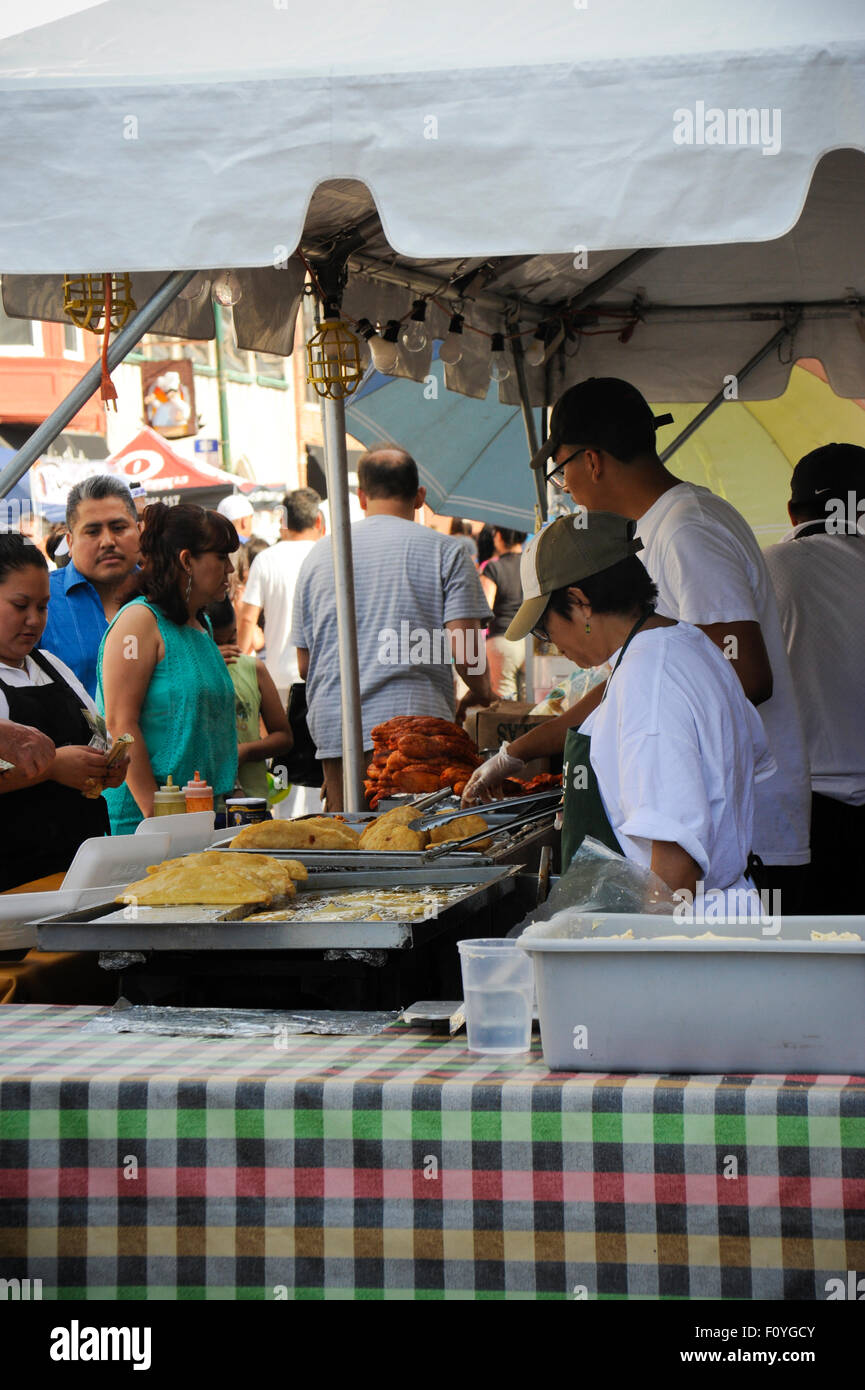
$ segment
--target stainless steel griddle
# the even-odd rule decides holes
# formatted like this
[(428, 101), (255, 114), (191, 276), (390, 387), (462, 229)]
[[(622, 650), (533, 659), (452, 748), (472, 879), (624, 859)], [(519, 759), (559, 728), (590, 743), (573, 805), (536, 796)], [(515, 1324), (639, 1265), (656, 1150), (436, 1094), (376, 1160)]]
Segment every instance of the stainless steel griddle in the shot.
[(465, 893), (426, 920), (292, 922), (289, 908), (284, 922), (253, 923), (223, 919), (237, 910), (211, 907), (135, 908), (134, 913), (115, 901), (41, 920), (37, 925), (37, 949), (48, 951), (276, 951), (342, 949), (407, 949), (420, 945), (514, 891), (519, 866), (474, 864), (470, 867), (447, 865), (413, 870), (384, 868), (353, 873), (321, 873), (297, 885), (298, 897), (311, 892), (349, 890), (381, 887), (410, 888), (465, 885)]

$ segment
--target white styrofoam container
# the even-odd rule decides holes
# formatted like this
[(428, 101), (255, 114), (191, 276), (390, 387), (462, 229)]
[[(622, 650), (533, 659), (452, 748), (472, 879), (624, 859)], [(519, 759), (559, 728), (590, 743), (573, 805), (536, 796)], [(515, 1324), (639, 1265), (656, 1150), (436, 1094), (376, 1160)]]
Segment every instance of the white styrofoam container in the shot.
[(134, 834), (88, 838), (80, 844), (60, 887), (65, 890), (84, 889), (119, 883), (124, 884), (145, 877), (149, 865), (160, 863), (168, 856), (171, 840), (169, 833), (149, 835), (145, 838)]
[(96, 906), (116, 896), (122, 890), (123, 884), (83, 888), (78, 888), (28, 893), (0, 893), (0, 951), (28, 949), (37, 945), (37, 921), (46, 916), (66, 911), (70, 912), (89, 906)]
[[(812, 942), (811, 930), (865, 933), (863, 919), (856, 917), (784, 917), (779, 936), (761, 935), (761, 928), (739, 924), (690, 928), (695, 935), (706, 931), (749, 940), (659, 941), (652, 937), (683, 933), (683, 925), (670, 917), (592, 914), (587, 920), (592, 939), (520, 937), (520, 945), (533, 955), (544, 1058), (550, 1070), (661, 1073), (865, 1074), (865, 942)], [(604, 937), (630, 930), (641, 940), (608, 940)]]

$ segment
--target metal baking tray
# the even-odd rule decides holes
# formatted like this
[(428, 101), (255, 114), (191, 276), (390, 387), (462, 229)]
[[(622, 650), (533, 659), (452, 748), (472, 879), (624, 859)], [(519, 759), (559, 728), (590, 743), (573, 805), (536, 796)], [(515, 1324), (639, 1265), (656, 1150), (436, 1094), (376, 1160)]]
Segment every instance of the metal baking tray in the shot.
[[(383, 921), (292, 923), (250, 923), (242, 921), (214, 921), (212, 914), (234, 909), (195, 908), (183, 909), (138, 908), (136, 917), (125, 920), (123, 904), (112, 902), (44, 919), (37, 923), (37, 947), (44, 951), (160, 950), (165, 951), (216, 950), (255, 950), (362, 949), (375, 948), (406, 949), (431, 938), (454, 922), (513, 892), (520, 866), (476, 866), (469, 868), (451, 867), (427, 868), (422, 871), (376, 870), (351, 875), (350, 884), (344, 874), (321, 874), (297, 884), (299, 897), (306, 892), (353, 888), (467, 885), (465, 896), (443, 909), (437, 917), (422, 921)], [(198, 921), (176, 921), (178, 911), (199, 917)]]
[[(471, 814), (481, 814), (487, 822), (487, 829), (460, 841), (454, 841), (450, 848), (440, 844), (416, 851), (394, 852), (362, 850), (332, 850), (284, 849), (246, 847), (233, 849), (231, 843), (237, 832), (211, 845), (210, 849), (233, 853), (264, 854), (277, 858), (294, 859), (302, 863), (313, 873), (364, 870), (373, 862), (384, 869), (420, 869), (435, 863), (465, 867), (491, 865), (514, 850), (543, 822), (551, 826), (558, 806), (548, 805), (543, 809), (537, 810), (537, 798), (525, 798), (536, 805), (525, 808), (522, 815), (517, 816), (496, 805), (495, 809), (458, 810), (450, 818), (458, 818)], [(482, 853), (463, 848), (496, 836), (495, 843)]]
[[(428, 861), (426, 850), (397, 853), (363, 850), (325, 850), (254, 848), (231, 849), (230, 842), (219, 842), (209, 848), (240, 854), (263, 854), (276, 859), (292, 859), (304, 864), (312, 875), (336, 874), (342, 871), (362, 872), (368, 869), (372, 860), (384, 870), (422, 870)], [(490, 866), (493, 861), (489, 856), (466, 851), (439, 857), (437, 862), (463, 868)]]

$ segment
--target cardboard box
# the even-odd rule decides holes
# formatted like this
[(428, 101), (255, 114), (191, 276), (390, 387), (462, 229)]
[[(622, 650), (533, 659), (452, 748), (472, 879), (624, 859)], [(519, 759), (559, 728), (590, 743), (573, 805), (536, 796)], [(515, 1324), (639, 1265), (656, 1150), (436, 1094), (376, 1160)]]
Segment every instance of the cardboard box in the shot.
[[(481, 754), (499, 750), (503, 742), (510, 743), (536, 726), (549, 721), (554, 715), (530, 715), (532, 705), (526, 702), (510, 701), (498, 701), (490, 707), (481, 709), (470, 709), (465, 720), (465, 730), (476, 744)], [(526, 773), (520, 776), (531, 777), (551, 770), (551, 760), (545, 757), (533, 760), (528, 764)]]

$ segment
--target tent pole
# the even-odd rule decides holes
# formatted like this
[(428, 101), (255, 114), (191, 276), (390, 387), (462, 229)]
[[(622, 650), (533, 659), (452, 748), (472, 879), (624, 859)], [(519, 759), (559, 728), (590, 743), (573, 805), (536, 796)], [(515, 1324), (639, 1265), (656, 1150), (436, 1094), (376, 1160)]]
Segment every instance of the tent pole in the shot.
[[(539, 447), (536, 423), (530, 403), (522, 342), (519, 337), (514, 337), (511, 342), (512, 351), (523, 418), (529, 450), (530, 458), (534, 456)], [(542, 520), (546, 520), (547, 513), (546, 490), (541, 470), (533, 470), (540, 511)]]
[(365, 810), (363, 752), (363, 738), (352, 549), (351, 545), (347, 455), (344, 399), (326, 397), (321, 400), (326, 476), (333, 538), (332, 547), (334, 570), (340, 676), (342, 729), (343, 807), (345, 811)]
[[(514, 359), (517, 382), (530, 456), (534, 456), (540, 446), (536, 426), (536, 422), (530, 402), (522, 341), (519, 337), (513, 337), (512, 342), (512, 354)], [(525, 698), (533, 704), (535, 700), (535, 680), (534, 639), (530, 634), (525, 640)], [(538, 501), (537, 505), (542, 524), (546, 521), (547, 512), (546, 486), (543, 476), (543, 470), (533, 470)]]
[[(698, 428), (728, 399), (733, 399), (726, 394), (729, 387), (725, 386), (720, 390), (668, 446), (659, 456), (660, 462), (665, 463)], [(786, 337), (792, 334), (798, 321), (798, 316), (783, 325), (764, 345), (735, 375), (737, 384), (747, 377), (775, 347), (780, 345)]]
[[(74, 417), (99, 387), (101, 380), (101, 361), (96, 361), (68, 394), (31, 436), (0, 473), (0, 497), (4, 497)], [(139, 309), (111, 342), (107, 354), (109, 371), (113, 370), (126, 356), (198, 272), (194, 270), (172, 273), (155, 292), (143, 307)]]

